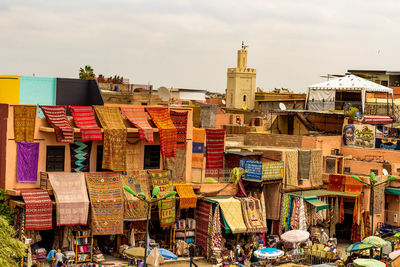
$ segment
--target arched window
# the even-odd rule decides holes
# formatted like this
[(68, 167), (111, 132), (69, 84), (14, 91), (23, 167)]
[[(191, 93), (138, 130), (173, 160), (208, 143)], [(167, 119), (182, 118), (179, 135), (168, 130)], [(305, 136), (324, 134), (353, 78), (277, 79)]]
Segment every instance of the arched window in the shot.
[(246, 95), (243, 95), (243, 102), (246, 102)]

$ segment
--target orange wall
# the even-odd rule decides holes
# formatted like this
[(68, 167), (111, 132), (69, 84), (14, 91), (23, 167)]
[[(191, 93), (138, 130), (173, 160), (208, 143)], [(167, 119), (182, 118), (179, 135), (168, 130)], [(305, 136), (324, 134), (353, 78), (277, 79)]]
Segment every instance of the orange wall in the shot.
[(236, 124), (236, 118), (240, 117), (241, 124), (244, 124), (244, 114), (239, 114), (221, 113), (217, 113), (216, 116), (216, 128), (218, 129), (222, 129), (224, 124), (225, 125), (231, 124), (230, 117), (233, 116), (232, 120), (232, 124)]
[(309, 136), (303, 136), (302, 139), (302, 147), (304, 148), (317, 149), (321, 149), (322, 151), (323, 156), (331, 155), (332, 148), (333, 149), (340, 149), (341, 145), (341, 136), (315, 136), (317, 137)]

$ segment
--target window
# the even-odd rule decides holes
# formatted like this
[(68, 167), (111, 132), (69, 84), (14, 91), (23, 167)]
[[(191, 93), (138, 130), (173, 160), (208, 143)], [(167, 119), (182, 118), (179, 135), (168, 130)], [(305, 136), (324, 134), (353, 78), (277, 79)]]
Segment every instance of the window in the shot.
[(160, 167), (160, 146), (158, 145), (145, 145), (144, 158), (144, 169), (159, 169)]
[(246, 100), (246, 95), (243, 95), (243, 102), (247, 101)]
[(378, 175), (378, 170), (374, 169), (370, 169), (370, 173), (372, 173), (372, 172), (376, 174), (374, 175)]
[(381, 85), (386, 86), (388, 86), (388, 81), (386, 80), (382, 80), (381, 83)]
[(47, 146), (46, 153), (46, 171), (49, 172), (62, 172), (64, 171), (65, 157), (65, 146)]
[(97, 147), (96, 158), (96, 172), (101, 172), (110, 171), (106, 169), (104, 169), (102, 168), (103, 152), (103, 147), (102, 145), (98, 145)]
[(343, 172), (346, 174), (350, 174), (351, 170), (350, 167), (344, 167)]

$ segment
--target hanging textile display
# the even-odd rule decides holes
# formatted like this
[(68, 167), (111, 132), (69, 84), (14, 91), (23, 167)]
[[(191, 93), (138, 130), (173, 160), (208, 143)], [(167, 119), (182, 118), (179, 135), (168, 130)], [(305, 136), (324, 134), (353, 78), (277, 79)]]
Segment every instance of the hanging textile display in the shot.
[(51, 200), (47, 191), (40, 189), (21, 189), (21, 194), (23, 199), (25, 203), (25, 230), (47, 230), (52, 229), (52, 204)]
[(203, 256), (206, 256), (208, 259), (207, 247), (209, 236), (210, 236), (208, 232), (208, 227), (212, 222), (213, 215), (212, 210), (212, 204), (213, 203), (200, 200), (197, 206), (195, 215), (196, 221), (196, 245), (202, 248), (204, 253)]
[(57, 142), (69, 143), (73, 143), (74, 139), (74, 131), (72, 127), (68, 121), (66, 114), (66, 106), (49, 106), (39, 105), (42, 110), (48, 123), (54, 128)]
[[(137, 194), (141, 192), (145, 193), (146, 199), (150, 199), (150, 179), (148, 174), (146, 170), (136, 170), (132, 171), (129, 171), (121, 175), (121, 182), (122, 186), (128, 186)], [(147, 208), (145, 202), (142, 201), (135, 197), (125, 190), (123, 190), (124, 196), (124, 220), (138, 221), (142, 220), (146, 220)]]
[(177, 130), (172, 121), (167, 108), (147, 108), (147, 111), (151, 118), (159, 130), (160, 140), (161, 149), (162, 157), (167, 158), (174, 157), (176, 156), (177, 140)]
[(206, 176), (211, 177), (219, 177), (223, 175), (224, 156), (225, 138), (225, 129), (206, 129), (206, 157), (207, 155), (206, 162)]
[(263, 190), (264, 196), (268, 199), (265, 203), (266, 213), (266, 217), (267, 219), (278, 220), (280, 219), (280, 209), (276, 207), (281, 207), (281, 188), (282, 184), (281, 182), (277, 182), (275, 183), (270, 183), (266, 184), (263, 186)]
[(53, 172), (49, 172), (48, 176), (54, 192), (57, 204), (56, 209), (56, 216), (57, 226), (70, 225), (87, 225), (89, 208), (89, 201), (86, 186), (85, 177), (83, 173), (73, 173)]
[(180, 209), (192, 208), (196, 208), (197, 198), (196, 194), (194, 193), (192, 185), (178, 184), (176, 185), (175, 186), (176, 190), (179, 196), (179, 205)]
[(286, 184), (287, 184), (290, 189), (291, 187), (289, 186), (297, 186), (298, 184), (297, 176), (298, 174), (298, 152), (295, 150), (291, 150), (289, 151), (285, 151), (285, 166)]
[[(158, 202), (160, 226), (164, 228), (174, 224), (175, 222), (175, 197), (170, 197), (166, 199)], [(149, 172), (153, 187), (157, 186), (160, 188), (159, 197), (162, 197), (173, 190), (173, 186), (171, 180), (170, 182), (171, 176), (171, 172), (163, 170), (164, 171), (149, 171)]]
[(248, 198), (242, 198), (240, 199), (242, 207), (243, 217), (245, 223), (249, 232), (265, 232), (266, 230), (266, 223), (263, 219), (261, 205), (260, 200), (250, 197)]
[(172, 170), (171, 171), (171, 179), (174, 184), (177, 183), (185, 183), (186, 181), (186, 150), (184, 149), (176, 149), (176, 157), (164, 158), (164, 169)]
[(300, 199), (299, 216), (299, 230), (307, 231), (307, 229), (306, 214), (304, 202), (304, 199), (302, 198)]
[(14, 134), (15, 142), (33, 142), (34, 138), (35, 124), (37, 112), (37, 106), (14, 106)]
[(130, 122), (131, 123), (137, 128), (139, 132), (140, 140), (144, 140), (149, 143), (153, 143), (154, 141), (154, 135), (153, 133), (154, 131), (152, 127), (149, 123), (148, 121), (147, 114), (144, 109), (145, 108), (139, 107), (121, 107), (122, 112)]
[(74, 121), (76, 125), (80, 130), (81, 134), (81, 139), (83, 142), (88, 141), (101, 141), (103, 140), (101, 128), (98, 125), (95, 118), (93, 108), (90, 106), (69, 106), (69, 108), (73, 117)]
[(205, 133), (205, 129), (201, 128), (193, 128), (192, 149), (192, 168), (204, 168), (204, 153)]
[(298, 179), (301, 180), (307, 180), (309, 179), (310, 171), (311, 153), (311, 150), (299, 150), (298, 153)]
[(137, 170), (142, 168), (141, 163), (139, 159), (142, 157), (143, 157), (141, 153), (141, 147), (139, 143), (138, 142), (134, 143), (132, 143), (128, 141), (126, 144), (126, 171), (132, 171)]
[(382, 214), (384, 210), (385, 192), (385, 186), (386, 185), (382, 184), (377, 186), (374, 188), (374, 205), (373, 207), (374, 211), (374, 215), (382, 215)]
[(289, 202), (290, 198), (288, 194), (282, 194), (281, 208), (280, 210), (281, 214), (280, 217), (281, 221), (280, 228), (281, 230), (286, 229), (287, 221), (288, 212), (289, 208)]
[(344, 220), (344, 206), (343, 197), (341, 197), (340, 208), (339, 215), (340, 213), (339, 218), (339, 223), (342, 223)]
[(188, 113), (187, 111), (183, 112), (179, 112), (172, 110), (170, 112), (171, 119), (173, 123), (177, 130), (177, 148), (184, 149), (186, 149), (186, 143), (187, 125)]
[(72, 144), (70, 144), (71, 166), (71, 172), (89, 172), (90, 164), (91, 142), (88, 142), (76, 141)]
[(343, 188), (344, 178), (345, 180), (345, 175), (335, 174), (329, 174), (329, 178), (328, 191), (335, 191), (342, 192)]
[(39, 152), (39, 143), (34, 143), (18, 142), (17, 145), (17, 182), (33, 183), (37, 183), (38, 164)]
[(222, 249), (223, 246), (222, 239), (221, 221), (220, 214), (220, 208), (218, 203), (215, 208), (212, 220), (212, 226), (210, 236), (211, 236), (210, 241), (211, 239), (211, 250), (213, 251), (217, 249)]
[(362, 188), (363, 186), (361, 182), (354, 179), (349, 175), (346, 175), (345, 180), (345, 192), (348, 193), (360, 194), (362, 192)]
[(86, 173), (86, 180), (90, 198), (91, 208), (91, 227), (93, 235), (102, 235), (123, 234), (123, 199), (121, 190), (120, 175), (116, 173)]
[(94, 106), (95, 111), (100, 122), (103, 128), (104, 134), (103, 156), (102, 165), (102, 169), (109, 169), (115, 171), (125, 171), (126, 167), (125, 165), (126, 163), (125, 159), (126, 153), (126, 143), (127, 131), (122, 119), (120, 112), (118, 107)]
[(323, 184), (322, 177), (323, 159), (321, 150), (311, 150), (311, 154), (310, 171), (310, 182), (312, 186), (319, 186)]

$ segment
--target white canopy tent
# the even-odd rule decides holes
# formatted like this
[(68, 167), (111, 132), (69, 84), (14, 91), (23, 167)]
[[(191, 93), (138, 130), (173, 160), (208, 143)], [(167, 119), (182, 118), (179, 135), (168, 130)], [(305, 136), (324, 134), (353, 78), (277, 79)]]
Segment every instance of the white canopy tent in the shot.
[(328, 81), (312, 85), (308, 87), (308, 94), (307, 101), (309, 104), (309, 109), (314, 110), (331, 110), (335, 109), (335, 99), (337, 91), (359, 91), (361, 94), (362, 110), (364, 113), (365, 103), (365, 96), (366, 92), (382, 92), (387, 94), (391, 94), (392, 102), (393, 106), (393, 89), (381, 85), (354, 75), (349, 74), (343, 77), (336, 78)]

